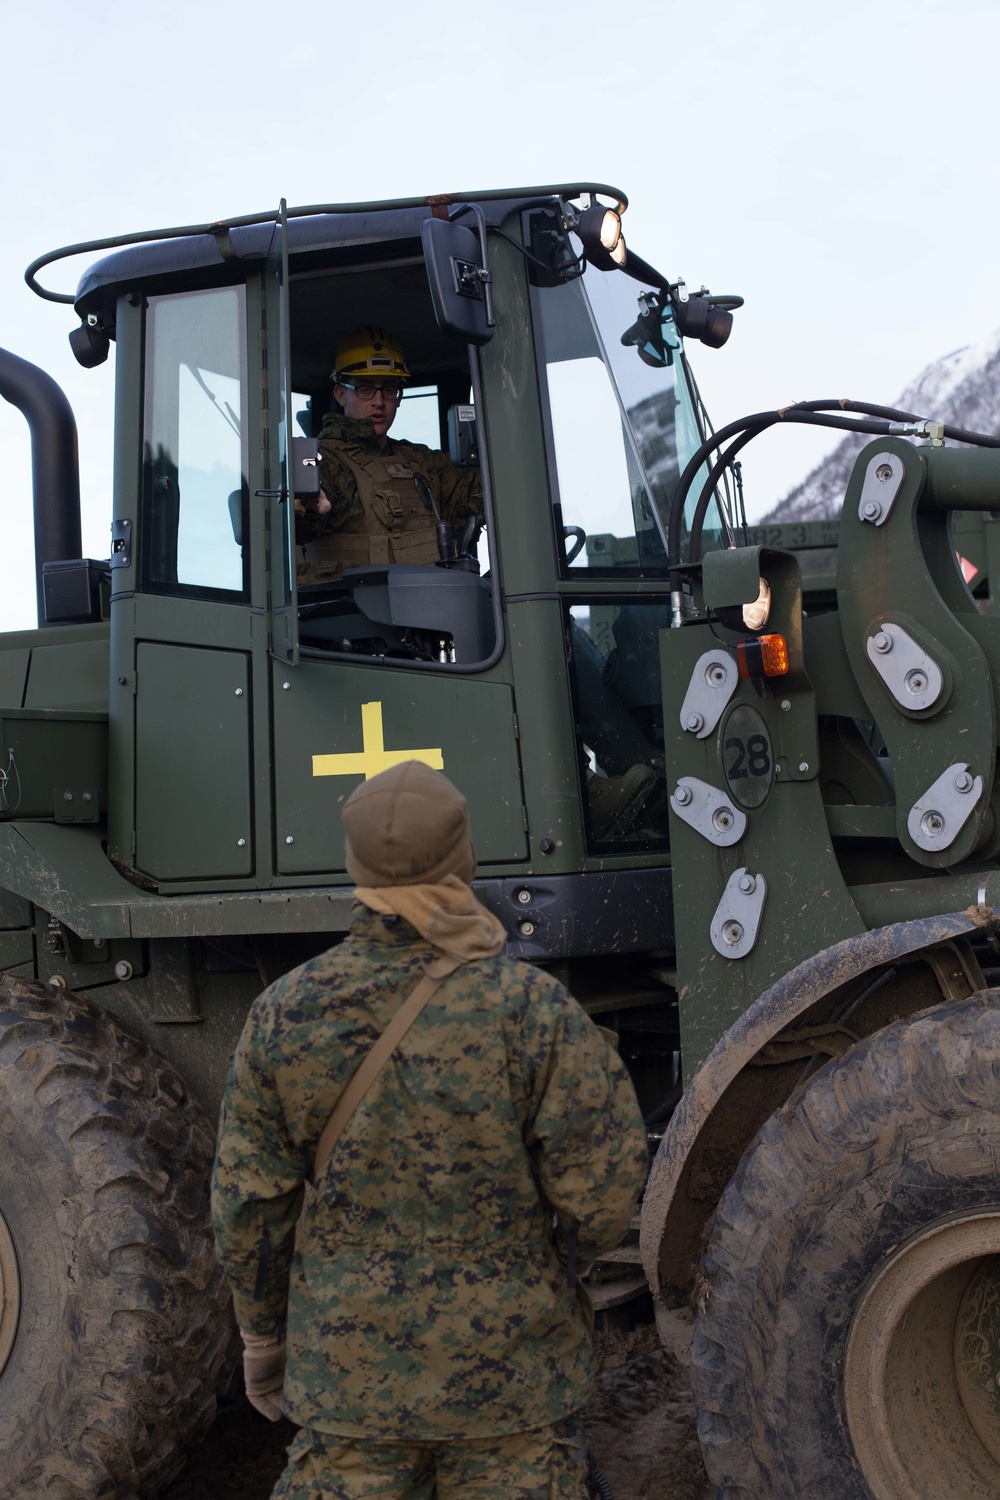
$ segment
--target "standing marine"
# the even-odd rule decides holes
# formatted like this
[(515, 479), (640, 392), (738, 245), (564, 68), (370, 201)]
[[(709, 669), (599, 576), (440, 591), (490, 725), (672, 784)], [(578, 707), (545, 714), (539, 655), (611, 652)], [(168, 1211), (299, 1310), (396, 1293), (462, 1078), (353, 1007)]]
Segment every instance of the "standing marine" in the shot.
[[(348, 868), (358, 889), (348, 938), (272, 984), (253, 1005), (238, 1046), (225, 1096), (213, 1189), (216, 1235), (244, 1342), (248, 1397), (268, 1417), (284, 1413), (301, 1426), (273, 1495), (293, 1500), (428, 1499), (583, 1500), (587, 1470), (579, 1417), (592, 1385), (591, 1313), (576, 1270), (620, 1241), (646, 1176), (646, 1138), (633, 1087), (613, 1047), (566, 990), (550, 975), (501, 953), (507, 934), (469, 888), (476, 866), (465, 799), (443, 774), (411, 760), (363, 782), (343, 806)], [(401, 1010), (408, 1022), (358, 1100), (330, 1115), (367, 1054)]]
[(411, 378), (401, 346), (383, 327), (369, 326), (354, 330), (339, 345), (332, 377), (335, 399), (343, 412), (330, 412), (324, 421), (319, 437), (321, 492), (318, 503), (308, 509), (300, 506), (295, 527), (299, 550), (299, 583), (312, 584), (335, 580), (345, 568), (388, 563), (434, 564), (439, 558), (435, 526), (438, 519), (450, 521), (458, 533), (470, 517), (483, 515), (480, 469), (455, 467), (446, 454), (420, 444), (389, 438), (388, 432), (398, 413), (405, 382)]

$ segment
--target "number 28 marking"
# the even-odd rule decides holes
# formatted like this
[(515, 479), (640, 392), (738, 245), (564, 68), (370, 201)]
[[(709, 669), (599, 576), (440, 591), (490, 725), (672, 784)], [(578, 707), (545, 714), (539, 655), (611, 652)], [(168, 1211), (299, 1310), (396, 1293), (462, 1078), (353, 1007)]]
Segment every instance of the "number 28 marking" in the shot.
[(736, 736), (728, 737), (724, 743), (724, 751), (735, 750), (735, 757), (726, 768), (727, 779), (731, 781), (752, 777), (764, 777), (770, 775), (772, 766), (769, 741), (763, 734), (753, 734), (746, 740)]

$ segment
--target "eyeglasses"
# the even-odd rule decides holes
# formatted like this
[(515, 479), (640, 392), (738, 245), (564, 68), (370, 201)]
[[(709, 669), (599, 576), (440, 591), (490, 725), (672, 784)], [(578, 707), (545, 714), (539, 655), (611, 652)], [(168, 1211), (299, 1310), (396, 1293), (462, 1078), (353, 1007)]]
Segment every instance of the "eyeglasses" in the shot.
[(399, 383), (391, 385), (376, 385), (369, 383), (357, 383), (344, 380), (337, 382), (345, 388), (354, 392), (358, 399), (364, 402), (370, 402), (378, 395), (382, 395), (387, 403), (394, 404), (401, 401), (403, 393), (403, 386)]

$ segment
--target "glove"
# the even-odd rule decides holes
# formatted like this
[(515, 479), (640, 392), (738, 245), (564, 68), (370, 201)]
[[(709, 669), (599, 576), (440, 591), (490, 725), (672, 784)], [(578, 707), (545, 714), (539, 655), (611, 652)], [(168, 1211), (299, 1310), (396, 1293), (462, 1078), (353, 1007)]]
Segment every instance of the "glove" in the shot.
[(240, 1331), (244, 1347), (243, 1361), (246, 1395), (252, 1406), (270, 1421), (277, 1421), (282, 1417), (281, 1405), (286, 1359), (287, 1347), (285, 1334), (255, 1335)]

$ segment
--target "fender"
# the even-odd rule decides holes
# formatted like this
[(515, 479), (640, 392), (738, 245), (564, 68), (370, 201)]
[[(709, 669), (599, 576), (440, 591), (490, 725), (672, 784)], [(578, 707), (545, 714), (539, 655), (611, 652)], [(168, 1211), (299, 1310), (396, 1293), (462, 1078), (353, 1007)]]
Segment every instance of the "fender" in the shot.
[[(640, 1248), (648, 1283), (660, 1308), (686, 1305), (702, 1250), (705, 1228), (747, 1145), (770, 1114), (783, 1103), (801, 1075), (802, 1059), (818, 1049), (793, 1050), (785, 1066), (750, 1068), (755, 1059), (770, 1063), (777, 1059), (760, 1055), (792, 1022), (824, 1023), (837, 1034), (836, 1019), (846, 1005), (861, 999), (872, 979), (902, 960), (912, 960), (972, 934), (987, 932), (998, 920), (996, 909), (979, 905), (965, 911), (895, 923), (845, 939), (804, 961), (766, 989), (725, 1033), (690, 1082), (666, 1130), (653, 1163), (642, 1206)], [(976, 966), (955, 953), (948, 978), (958, 981), (957, 997), (972, 992), (983, 983)], [(830, 1049), (834, 1054), (845, 1049), (843, 1041)], [(838, 1037), (853, 1040), (842, 1028)]]

